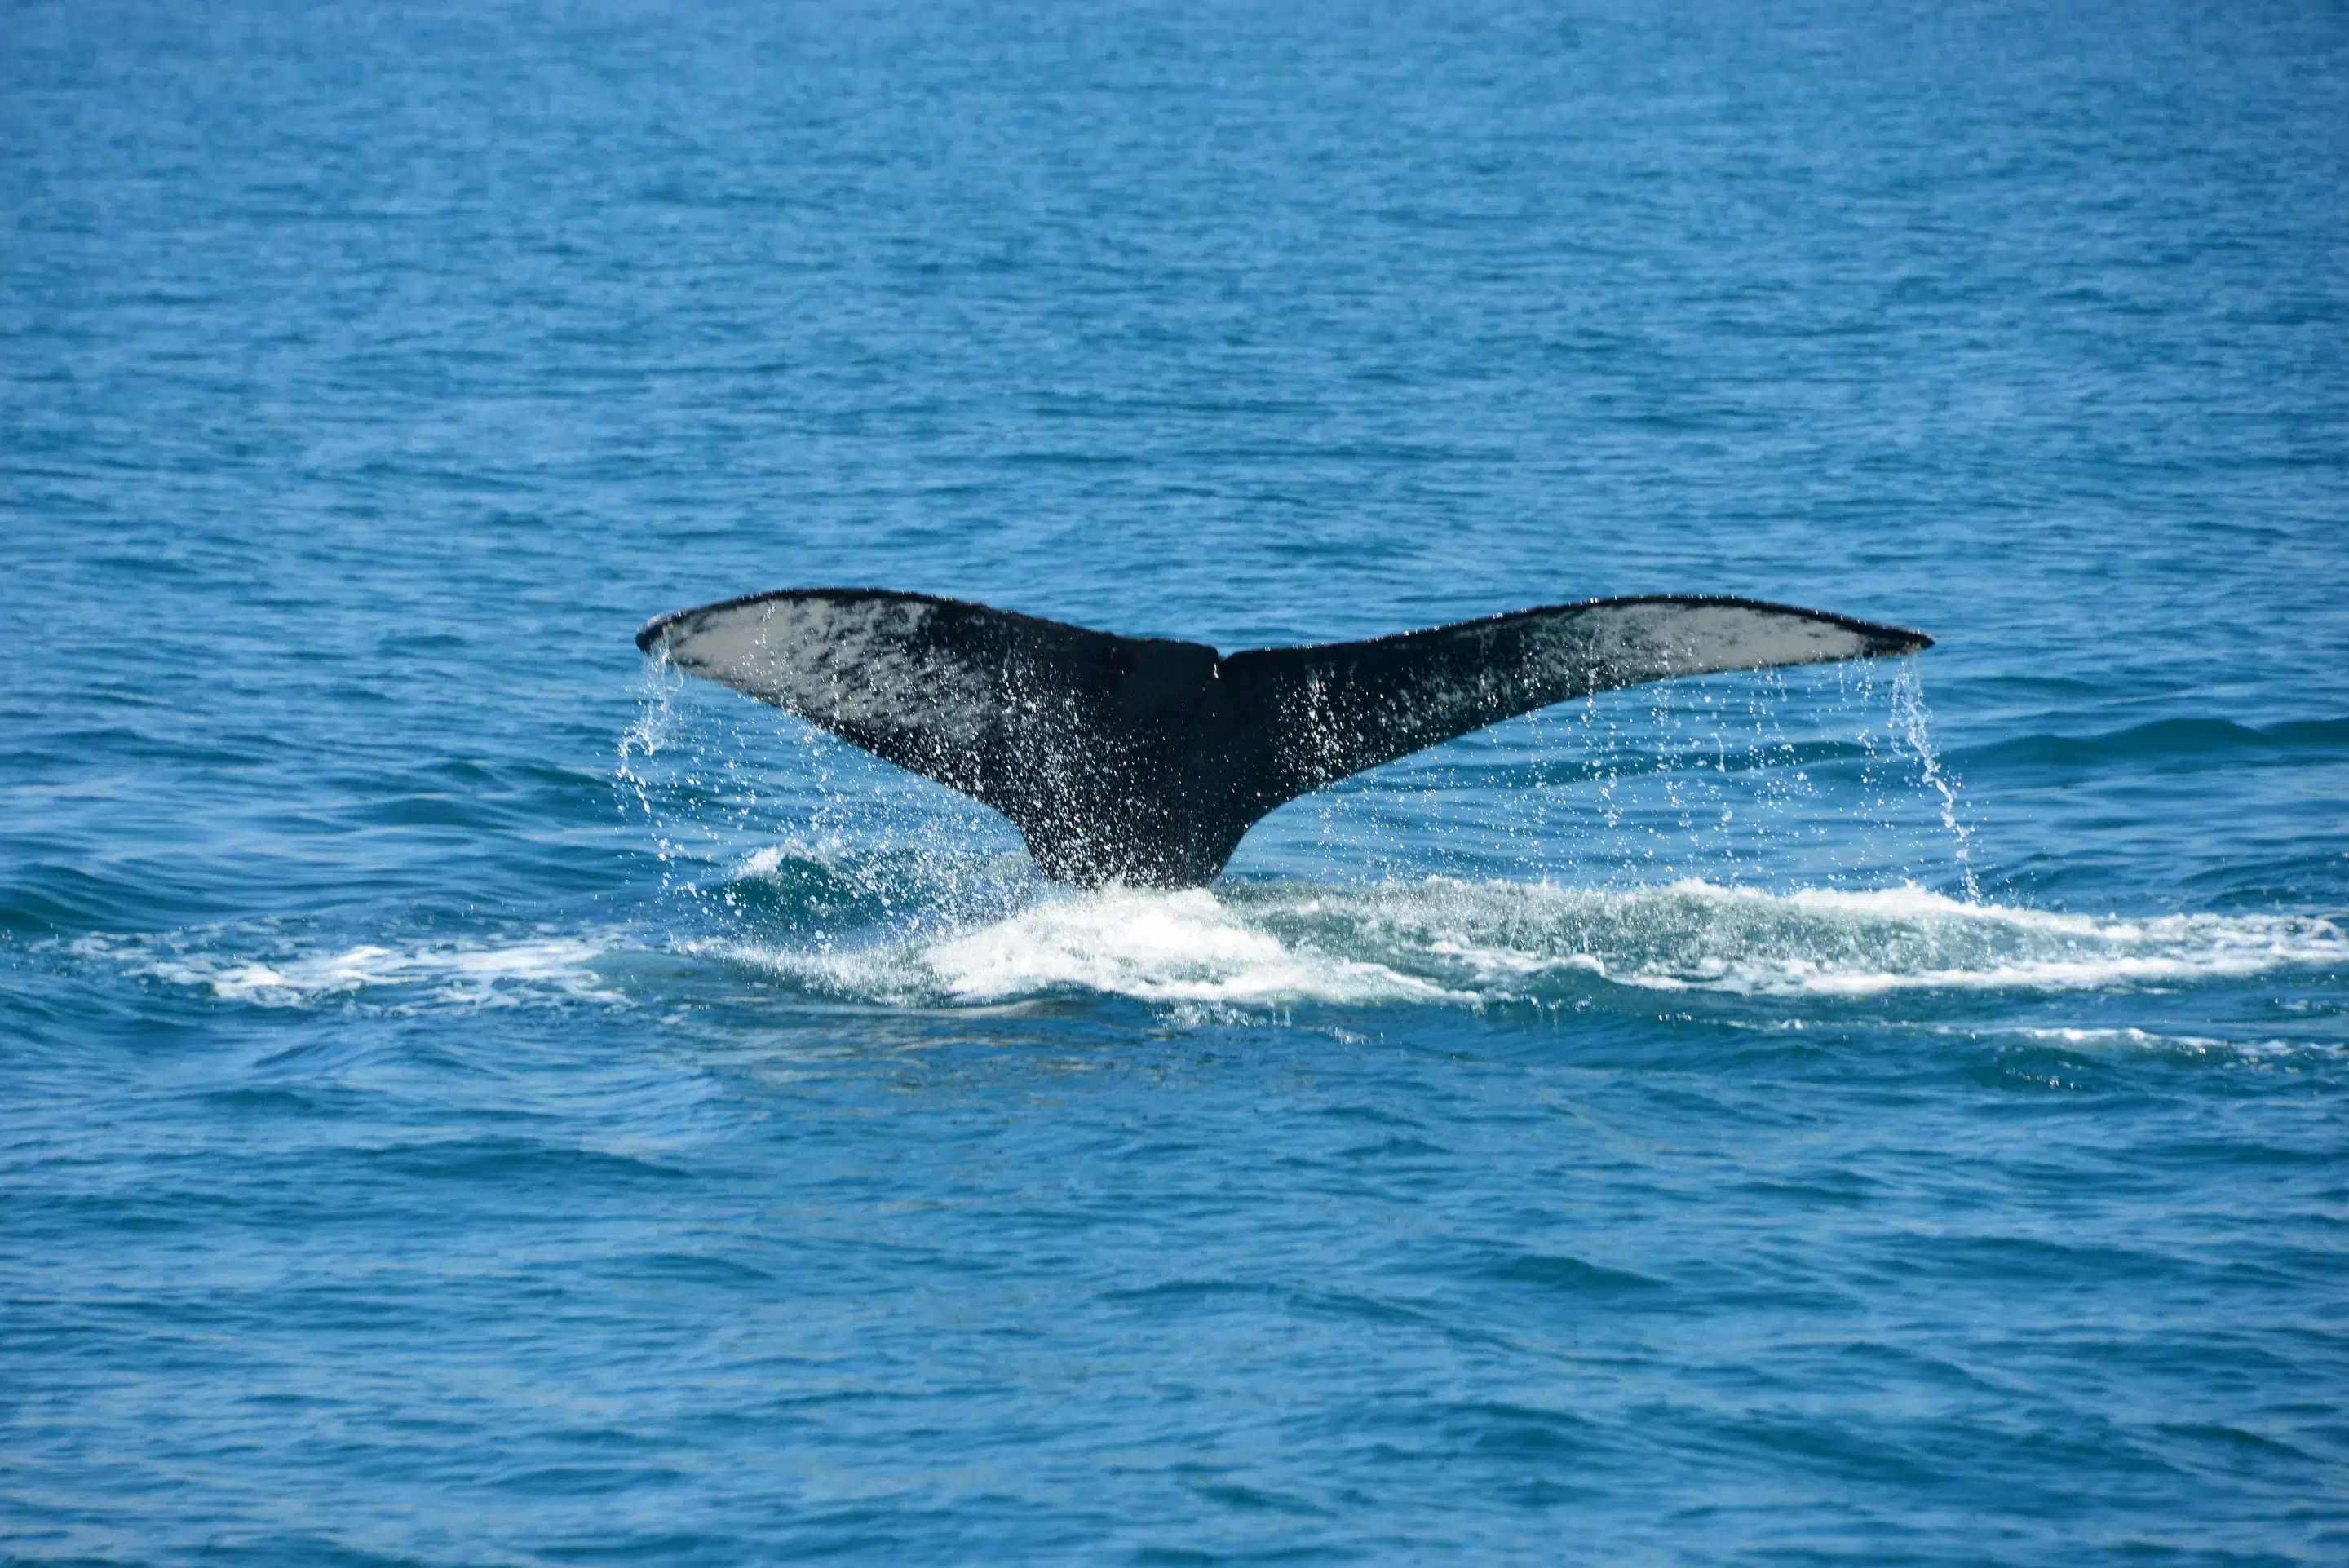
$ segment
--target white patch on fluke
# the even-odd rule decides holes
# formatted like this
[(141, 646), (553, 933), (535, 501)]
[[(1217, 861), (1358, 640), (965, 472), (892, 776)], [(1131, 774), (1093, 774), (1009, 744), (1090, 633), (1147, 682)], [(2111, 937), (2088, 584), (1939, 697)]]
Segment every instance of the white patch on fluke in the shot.
[(1596, 668), (1642, 681), (1714, 672), (1833, 662), (1864, 655), (1869, 639), (1847, 626), (1801, 613), (1742, 604), (1646, 602), (1593, 606), (1559, 618), (1536, 634), (1549, 645), (1548, 659), (1565, 669)]
[(666, 630), (667, 658), (679, 669), (722, 684), (818, 722), (843, 723), (887, 732), (917, 733), (934, 744), (971, 745), (988, 729), (1001, 702), (988, 673), (957, 659), (927, 657), (917, 652), (936, 606), (918, 600), (879, 598), (842, 601), (813, 596), (765, 600), (690, 614)]

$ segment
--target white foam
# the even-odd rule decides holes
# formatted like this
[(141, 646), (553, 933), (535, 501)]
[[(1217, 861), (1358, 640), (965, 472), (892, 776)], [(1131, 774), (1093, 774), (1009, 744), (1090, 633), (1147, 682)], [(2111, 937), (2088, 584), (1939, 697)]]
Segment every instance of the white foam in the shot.
[(439, 944), (397, 948), (363, 944), (336, 952), (284, 954), (265, 958), (216, 957), (200, 954), (145, 956), (131, 968), (172, 984), (203, 987), (221, 999), (274, 1006), (298, 1006), (371, 990), (398, 989), (434, 1002), (506, 1006), (550, 991), (572, 996), (615, 1000), (619, 995), (604, 986), (591, 965), (614, 943), (576, 937), (538, 937), (499, 945)]
[(754, 851), (734, 867), (731, 875), (739, 879), (775, 877), (788, 859), (808, 859), (808, 851), (795, 840), (781, 844), (765, 846)]
[(1372, 1002), (1392, 1000), (1468, 1000), (1372, 960), (1330, 954), (1305, 944), (1288, 944), (1205, 889), (1165, 893), (1112, 891), (1042, 905), (926, 949), (922, 960), (949, 993), (964, 999), (993, 999), (1066, 987), (1156, 1000), (1241, 1005), (1278, 1001)]
[(2187, 1035), (2164, 1035), (2132, 1026), (2116, 1027), (2087, 1027), (2062, 1026), (2026, 1028), (2019, 1031), (2023, 1037), (2042, 1043), (2097, 1047), (2107, 1047), (2162, 1050), (2184, 1050), (2200, 1053), (2215, 1050), (2238, 1048), (2232, 1042), (2211, 1037)]
[(1544, 974), (1585, 973), (1633, 987), (1775, 995), (1860, 996), (1920, 989), (2059, 991), (2130, 987), (2238, 978), (2284, 967), (2338, 965), (2349, 961), (2349, 941), (2323, 918), (2287, 915), (2096, 917), (1961, 902), (1912, 885), (1864, 892), (1814, 889), (1784, 894), (1693, 881), (1622, 892), (1434, 880), (1424, 883), (1321, 894), (1310, 907), (1324, 918), (1350, 922), (1369, 938), (1458, 964), (1475, 976), (1477, 993), (1492, 1000)]
[(725, 954), (823, 988), (881, 1001), (968, 1003), (998, 1002), (1074, 990), (1164, 1003), (1237, 1006), (1302, 1002), (1474, 1001), (1375, 962), (1322, 953), (1309, 944), (1288, 944), (1205, 889), (1164, 892), (1112, 889), (1048, 900), (1009, 917), (945, 934), (864, 946), (774, 949), (739, 943), (719, 944)]

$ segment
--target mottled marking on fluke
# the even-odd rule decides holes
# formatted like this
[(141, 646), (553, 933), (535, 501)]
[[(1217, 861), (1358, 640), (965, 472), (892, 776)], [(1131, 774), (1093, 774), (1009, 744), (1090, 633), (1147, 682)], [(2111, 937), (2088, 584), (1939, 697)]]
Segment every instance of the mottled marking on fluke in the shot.
[(1359, 771), (1525, 712), (1603, 690), (1693, 675), (1912, 654), (1932, 644), (1923, 634), (1818, 611), (1733, 597), (1654, 595), (1546, 606), (1359, 642), (1244, 651), (1225, 656), (1201, 643), (1121, 636), (962, 601), (882, 590), (812, 588), (753, 594), (656, 617), (636, 634), (638, 648), (791, 712), (887, 760), (971, 796), (1011, 819), (1046, 875), (1072, 883), (1187, 886), (1212, 881), (1252, 823), (1288, 800)]

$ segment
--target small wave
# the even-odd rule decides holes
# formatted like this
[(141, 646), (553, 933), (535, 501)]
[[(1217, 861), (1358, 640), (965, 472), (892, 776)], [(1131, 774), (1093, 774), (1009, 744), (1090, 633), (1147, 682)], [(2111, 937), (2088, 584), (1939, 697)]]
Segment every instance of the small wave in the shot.
[(2349, 743), (2349, 719), (2288, 722), (2261, 729), (2221, 718), (2185, 717), (2158, 720), (2115, 732), (2085, 737), (2045, 733), (2019, 737), (1959, 752), (1951, 761), (1970, 771), (2017, 767), (2085, 769), (2115, 764), (2151, 763), (2224, 766), (2252, 758), (2337, 749)]
[(1439, 879), (1356, 887), (1272, 882), (1170, 892), (1114, 889), (1052, 899), (1007, 916), (948, 930), (809, 948), (728, 940), (710, 950), (819, 989), (884, 1002), (992, 1003), (1076, 990), (1163, 1003), (1248, 1006), (1288, 1003), (1467, 1005), (1557, 998), (1592, 985), (1768, 996), (1858, 997), (1919, 989), (2071, 991), (2192, 984), (2349, 962), (2349, 941), (2326, 919), (2284, 915), (2086, 916), (1961, 902), (1914, 885), (1862, 892), (1816, 890), (1782, 893), (1691, 881), (1624, 892)]
[(388, 1000), (469, 1006), (511, 1006), (550, 995), (609, 1001), (620, 999), (595, 971), (593, 963), (616, 946), (611, 939), (539, 936), (500, 944), (435, 944), (397, 947), (365, 944), (327, 952), (284, 952), (265, 956), (210, 954), (200, 951), (159, 951), (150, 943), (91, 938), (79, 944), (86, 955), (116, 958), (132, 971), (169, 984), (202, 988), (221, 1000), (270, 1006), (303, 1006), (324, 1000), (375, 993)]
[(2304, 1047), (2300, 1042), (2274, 1037), (2244, 1038), (2156, 1032), (2134, 1026), (2095, 1027), (2051, 1026), (2023, 1028), (2018, 1036), (2037, 1045), (2068, 1048), (2131, 1050), (2196, 1057), (2222, 1053), (2238, 1057), (2289, 1056)]

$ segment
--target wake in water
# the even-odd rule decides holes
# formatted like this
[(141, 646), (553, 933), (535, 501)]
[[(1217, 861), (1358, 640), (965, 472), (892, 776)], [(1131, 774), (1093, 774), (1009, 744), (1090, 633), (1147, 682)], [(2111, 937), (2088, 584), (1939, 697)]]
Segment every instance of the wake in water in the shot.
[(1116, 890), (1049, 899), (1011, 916), (968, 927), (816, 945), (768, 943), (740, 935), (698, 940), (695, 948), (817, 990), (869, 1000), (920, 1005), (1005, 1001), (1059, 993), (1098, 993), (1150, 1001), (1241, 1005), (1556, 1002), (1599, 986), (1773, 996), (1851, 997), (1925, 989), (2059, 991), (2201, 983), (2349, 960), (2342, 931), (2325, 920), (2291, 916), (2085, 917), (1972, 903), (1912, 886), (1865, 892), (1810, 890), (1781, 894), (1693, 881), (1625, 892), (1433, 878), (1366, 887), (1280, 882), (1169, 892)]
[[(2288, 915), (2079, 916), (1967, 903), (1920, 888), (1771, 892), (1693, 881), (1622, 892), (1439, 878), (1363, 886), (1282, 882), (1181, 890), (1052, 891), (1007, 913), (954, 920), (917, 907), (867, 922), (846, 898), (831, 907), (852, 918), (789, 934), (760, 934), (755, 918), (723, 934), (518, 935), (506, 943), (307, 945), (224, 931), (171, 940), (85, 939), (78, 954), (228, 1002), (270, 1006), (363, 1006), (413, 1010), (581, 1003), (624, 1005), (672, 989), (704, 964), (818, 995), (889, 1006), (954, 1006), (1088, 994), (1163, 1004), (1231, 1006), (1554, 1004), (1609, 992), (1699, 992), (1757, 997), (1847, 999), (1915, 991), (2067, 992), (2186, 986), (2349, 964), (2349, 936), (2327, 919)], [(862, 877), (903, 897), (904, 865), (827, 866), (777, 851), (747, 861), (733, 889), (738, 909), (758, 909), (754, 888), (780, 889), (803, 913), (807, 888), (852, 886)]]
[[(1210, 890), (1071, 892), (1040, 879), (1000, 820), (787, 719), (733, 705), (697, 704), (671, 672), (650, 670), (644, 711), (621, 745), (618, 774), (628, 812), (649, 825), (661, 892), (653, 923), (587, 932), (531, 931), (506, 941), (294, 944), (256, 930), (85, 942), (83, 954), (242, 1005), (428, 1008), (632, 1002), (709, 970), (830, 997), (895, 1006), (957, 1006), (1088, 994), (1182, 1007), (1552, 1005), (1669, 992), (1767, 998), (1862, 998), (1920, 991), (2061, 993), (2210, 985), (2292, 969), (2343, 966), (2349, 946), (2330, 920), (2289, 914), (2080, 915), (1982, 902), (1955, 782), (1932, 748), (1913, 669), (1879, 683), (1861, 670), (1658, 688), (1645, 703), (1594, 704), (1464, 742), (1443, 761), (1392, 769), (1268, 819), (1252, 868)], [(803, 831), (775, 842), (778, 819)]]

